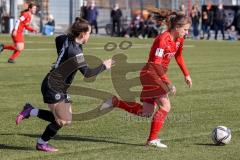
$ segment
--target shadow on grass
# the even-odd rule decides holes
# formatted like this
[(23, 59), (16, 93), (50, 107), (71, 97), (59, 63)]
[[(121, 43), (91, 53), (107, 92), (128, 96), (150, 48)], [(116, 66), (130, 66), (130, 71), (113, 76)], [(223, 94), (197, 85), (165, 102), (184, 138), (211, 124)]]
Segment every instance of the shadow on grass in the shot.
[[(117, 144), (122, 145), (139, 146), (146, 146), (143, 144), (138, 144), (122, 142), (115, 140), (107, 140), (112, 138), (110, 137), (100, 137), (84, 136), (69, 136), (71, 135), (67, 136), (61, 135), (62, 136), (58, 136), (54, 137), (54, 140), (59, 140), (74, 141), (91, 142), (98, 143), (102, 143)], [(29, 137), (33, 138), (37, 138), (40, 136), (36, 134), (17, 134), (17, 135)], [(12, 135), (7, 133), (8, 134), (0, 134), (1, 135)]]
[(35, 149), (28, 147), (14, 146), (4, 144), (0, 144), (0, 150), (35, 150)]

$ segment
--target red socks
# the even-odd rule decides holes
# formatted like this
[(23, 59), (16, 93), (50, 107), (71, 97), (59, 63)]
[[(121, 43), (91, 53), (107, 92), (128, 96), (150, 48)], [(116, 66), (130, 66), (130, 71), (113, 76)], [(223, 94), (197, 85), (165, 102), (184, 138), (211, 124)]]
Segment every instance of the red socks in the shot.
[[(150, 133), (148, 140), (150, 141), (153, 140), (158, 139), (158, 134), (163, 126), (163, 125), (168, 114), (168, 112), (161, 108), (154, 114), (151, 124), (151, 128)], [(125, 110), (128, 112), (132, 113), (136, 115), (141, 116), (142, 114), (143, 106), (141, 104), (134, 102), (127, 102), (120, 100), (116, 97), (113, 97), (112, 101), (114, 106)]]
[(17, 58), (20, 54), (21, 52), (17, 50), (16, 49), (9, 59), (13, 60)]
[(4, 45), (4, 49), (11, 50), (17, 50), (17, 48), (13, 45)]
[(155, 113), (155, 114), (152, 120), (150, 134), (148, 139), (149, 141), (153, 140), (158, 139), (158, 134), (163, 126), (165, 120), (167, 116), (168, 112), (161, 108)]
[(116, 107), (126, 110), (126, 111), (131, 113), (137, 115), (141, 116), (142, 115), (142, 111), (143, 107), (141, 104), (134, 102), (127, 102), (117, 99), (119, 98), (113, 97), (113, 105)]
[(20, 54), (21, 52), (17, 50), (17, 48), (13, 45), (4, 45), (4, 49), (11, 50), (15, 51), (14, 52), (10, 58), (9, 59), (13, 60), (17, 58)]

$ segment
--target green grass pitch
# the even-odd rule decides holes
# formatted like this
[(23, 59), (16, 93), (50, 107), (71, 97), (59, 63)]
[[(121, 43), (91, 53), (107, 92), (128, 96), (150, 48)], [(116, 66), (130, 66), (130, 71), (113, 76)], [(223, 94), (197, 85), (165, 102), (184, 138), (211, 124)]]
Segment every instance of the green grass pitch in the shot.
[[(43, 104), (40, 89), (41, 82), (45, 75), (50, 70), (51, 64), (56, 60), (56, 53), (54, 41), (54, 37), (34, 37), (26, 36), (26, 48), (18, 59), (16, 64), (5, 63), (12, 52), (5, 51), (0, 56), (0, 114), (0, 159), (9, 160), (17, 159), (28, 160), (39, 159), (50, 160), (54, 159), (61, 160), (95, 159), (122, 160), (122, 159), (171, 160), (179, 159), (188, 160), (196, 159), (203, 160), (212, 160), (239, 159), (240, 155), (240, 109), (239, 105), (240, 101), (240, 70), (240, 42), (216, 41), (196, 41), (186, 40), (185, 44), (184, 53), (185, 61), (190, 71), (193, 82), (193, 86), (190, 90), (185, 84), (182, 73), (174, 61), (172, 61), (168, 72), (170, 78), (177, 88), (177, 96), (171, 96), (172, 109), (164, 126), (159, 136), (167, 144), (169, 148), (163, 150), (144, 146), (149, 133), (150, 119), (136, 117), (121, 110), (115, 109), (107, 114), (98, 118), (88, 121), (75, 121), (70, 125), (63, 128), (51, 143), (60, 150), (56, 153), (45, 153), (36, 151), (35, 148), (36, 139), (46, 127), (47, 123), (36, 118), (31, 118), (24, 121), (20, 126), (15, 126), (15, 118), (25, 102), (30, 102), (36, 107), (47, 109), (47, 105)], [(102, 37), (91, 37), (89, 43), (84, 46), (84, 51), (85, 55), (93, 55), (103, 60), (118, 54), (126, 55), (128, 63), (142, 63), (146, 62), (152, 41), (152, 39), (145, 40)], [(112, 93), (117, 95), (117, 92), (113, 85), (111, 78), (111, 71), (106, 71), (98, 76), (94, 82), (88, 82), (84, 81), (81, 74), (77, 75), (74, 81), (74, 85), (87, 87)], [(232, 132), (232, 138), (231, 143), (225, 146), (213, 146), (210, 136), (212, 129), (219, 125), (223, 125), (229, 127)], [(100, 100), (73, 94), (73, 113), (84, 112), (93, 109), (102, 102)], [(119, 44), (122, 40), (129, 40), (133, 44), (132, 48), (125, 50), (104, 51), (103, 47), (107, 42), (114, 41)], [(7, 43), (12, 43), (9, 36), (0, 36), (0, 42)], [(130, 79), (138, 76), (138, 72), (133, 72), (126, 75)]]

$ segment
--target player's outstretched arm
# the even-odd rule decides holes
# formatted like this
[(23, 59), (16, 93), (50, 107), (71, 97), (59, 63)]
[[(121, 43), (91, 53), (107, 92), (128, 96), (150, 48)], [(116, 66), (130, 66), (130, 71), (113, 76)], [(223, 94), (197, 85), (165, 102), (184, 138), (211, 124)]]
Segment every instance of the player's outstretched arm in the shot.
[(95, 76), (99, 74), (105, 70), (110, 69), (113, 65), (114, 67), (115, 61), (111, 60), (113, 59), (107, 59), (109, 60), (105, 60), (102, 64), (97, 67), (92, 69), (87, 66), (87, 65), (80, 68), (79, 67), (80, 72), (85, 76), (83, 77), (89, 78)]
[(28, 31), (32, 32), (37, 33), (37, 30), (33, 28), (28, 25), (25, 25), (25, 27)]

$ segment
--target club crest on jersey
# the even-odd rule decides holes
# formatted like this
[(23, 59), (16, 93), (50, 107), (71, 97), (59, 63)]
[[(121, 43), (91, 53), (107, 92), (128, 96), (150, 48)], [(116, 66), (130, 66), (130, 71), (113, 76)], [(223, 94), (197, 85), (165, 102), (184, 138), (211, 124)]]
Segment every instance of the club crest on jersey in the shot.
[(164, 51), (165, 50), (161, 48), (157, 48), (155, 54), (156, 56), (161, 57), (163, 56)]
[(56, 101), (57, 100), (60, 100), (61, 96), (58, 92), (55, 96)]
[(176, 42), (176, 48), (179, 48), (180, 46), (180, 42)]

